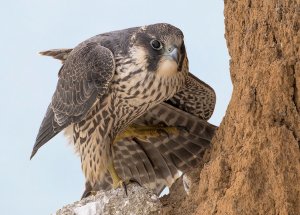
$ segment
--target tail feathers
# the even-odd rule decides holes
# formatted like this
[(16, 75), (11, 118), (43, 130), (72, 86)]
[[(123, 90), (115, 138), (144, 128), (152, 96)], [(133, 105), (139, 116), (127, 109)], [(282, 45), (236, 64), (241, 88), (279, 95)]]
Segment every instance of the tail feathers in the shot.
[(150, 177), (151, 178), (156, 178), (153, 180), (149, 180), (147, 184), (151, 188), (158, 192), (162, 189), (162, 187), (166, 185), (169, 186), (174, 182), (174, 178), (175, 178), (179, 177), (178, 170), (170, 160), (166, 158), (165, 154), (161, 153), (157, 147), (155, 147), (155, 146), (151, 140), (143, 140), (135, 139), (133, 143), (134, 145), (138, 145), (142, 151), (140, 152), (144, 152), (145, 156), (145, 160), (149, 160), (150, 165), (151, 163), (151, 168), (153, 168), (155, 175)]
[(45, 56), (50, 56), (54, 58), (62, 61), (63, 63), (66, 60), (69, 54), (73, 49), (53, 49), (49, 50), (40, 52), (38, 53)]
[[(156, 194), (160, 194), (163, 189), (166, 186), (170, 187), (180, 175), (188, 170), (197, 166), (202, 163), (202, 159), (206, 150), (210, 147), (210, 141), (206, 138), (208, 137), (202, 138), (200, 132), (198, 135), (194, 135), (184, 130), (180, 130), (180, 135), (175, 135), (171, 134), (145, 140), (127, 138), (118, 142), (113, 145), (115, 167), (118, 174), (122, 179), (129, 179), (133, 178), (146, 187), (153, 190)], [(103, 181), (92, 189), (99, 190), (106, 190), (111, 189), (112, 180), (107, 173)], [(215, 128), (211, 126), (214, 130), (209, 132), (213, 133)]]
[[(165, 186), (170, 186), (181, 174), (171, 160), (167, 158), (162, 154), (160, 153), (158, 149), (154, 147), (151, 142), (138, 140), (124, 139), (123, 141), (118, 143), (114, 144), (114, 162), (115, 168), (118, 174), (123, 180), (134, 179), (138, 181), (141, 185), (153, 190), (157, 194), (161, 193)], [(104, 179), (101, 183), (96, 185), (93, 189), (96, 190), (107, 190), (112, 188), (112, 180), (109, 174), (107, 172)]]
[[(138, 181), (144, 186), (153, 190), (156, 194), (160, 194), (165, 186), (171, 186), (174, 181), (183, 173), (191, 168), (196, 167), (201, 164), (206, 150), (211, 147), (210, 142), (217, 128), (217, 127), (199, 118), (170, 105), (165, 103), (157, 106), (149, 111), (133, 123), (141, 126), (146, 125), (157, 126), (161, 125), (170, 126), (175, 126), (179, 128), (179, 134), (168, 133), (168, 135), (162, 135), (158, 137), (152, 137), (146, 140), (142, 140), (135, 138), (127, 138), (116, 142), (113, 146), (115, 168), (117, 172), (122, 179), (129, 179), (133, 178)], [(102, 182), (94, 186), (93, 191), (111, 189), (112, 180), (107, 172)]]

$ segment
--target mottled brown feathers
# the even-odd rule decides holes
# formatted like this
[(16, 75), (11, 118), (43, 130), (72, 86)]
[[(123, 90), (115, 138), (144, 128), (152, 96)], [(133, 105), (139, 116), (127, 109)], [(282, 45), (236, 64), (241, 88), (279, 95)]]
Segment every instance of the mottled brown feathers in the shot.
[[(86, 179), (86, 193), (109, 187), (104, 184), (111, 183), (107, 170), (108, 166), (113, 162), (117, 172), (123, 180), (131, 177), (159, 193), (164, 186), (170, 186), (182, 172), (198, 164), (206, 148), (210, 147), (210, 141), (216, 128), (202, 119), (209, 119), (213, 111), (215, 103), (215, 95), (212, 89), (189, 73), (188, 60), (181, 30), (169, 24), (157, 24), (120, 30), (97, 35), (79, 44), (73, 49), (57, 49), (41, 52), (42, 55), (51, 56), (62, 61), (63, 65), (60, 70), (57, 86), (39, 131), (33, 150), (32, 157), (39, 148), (58, 133), (64, 129), (81, 158), (82, 169)], [(125, 130), (133, 122), (141, 126), (150, 125), (154, 126), (161, 125), (178, 127), (180, 131), (178, 135), (169, 134), (142, 140), (134, 137), (120, 140), (117, 144), (112, 144), (118, 133)]]

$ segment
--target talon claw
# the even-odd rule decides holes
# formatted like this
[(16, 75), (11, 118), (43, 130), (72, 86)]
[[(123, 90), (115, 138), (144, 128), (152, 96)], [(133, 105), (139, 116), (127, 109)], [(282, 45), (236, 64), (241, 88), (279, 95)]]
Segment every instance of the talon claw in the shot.
[(122, 185), (124, 189), (126, 196), (128, 196), (127, 188), (127, 184), (126, 186), (125, 182), (122, 182)]
[(142, 186), (139, 181), (136, 181), (138, 180), (131, 178), (133, 179), (128, 179), (127, 182), (123, 181), (122, 182), (122, 186), (124, 189), (126, 196), (128, 196), (128, 192), (127, 188), (128, 184), (133, 183), (135, 183), (142, 187)]
[(141, 188), (142, 186), (139, 181), (136, 181), (138, 180), (131, 178), (133, 179), (129, 179), (129, 182), (138, 184)]

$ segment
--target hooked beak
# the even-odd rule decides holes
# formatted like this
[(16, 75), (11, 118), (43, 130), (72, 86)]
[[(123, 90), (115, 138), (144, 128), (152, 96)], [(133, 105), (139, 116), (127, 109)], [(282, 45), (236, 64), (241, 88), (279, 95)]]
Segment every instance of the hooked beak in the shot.
[(176, 47), (172, 47), (168, 49), (168, 54), (178, 65), (179, 59), (179, 52), (177, 48)]

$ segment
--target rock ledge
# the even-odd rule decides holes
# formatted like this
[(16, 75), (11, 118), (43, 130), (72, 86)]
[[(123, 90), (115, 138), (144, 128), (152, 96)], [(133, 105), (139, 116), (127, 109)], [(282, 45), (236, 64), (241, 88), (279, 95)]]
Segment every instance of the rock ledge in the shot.
[(161, 208), (161, 204), (157, 195), (146, 189), (137, 185), (128, 185), (128, 196), (126, 196), (124, 189), (118, 189), (105, 192), (102, 191), (97, 193), (95, 196), (91, 196), (81, 200), (65, 206), (54, 214), (58, 215), (94, 215), (98, 214), (105, 215), (137, 215), (141, 214), (146, 215), (150, 215), (160, 214)]

